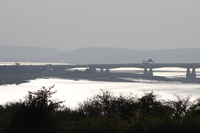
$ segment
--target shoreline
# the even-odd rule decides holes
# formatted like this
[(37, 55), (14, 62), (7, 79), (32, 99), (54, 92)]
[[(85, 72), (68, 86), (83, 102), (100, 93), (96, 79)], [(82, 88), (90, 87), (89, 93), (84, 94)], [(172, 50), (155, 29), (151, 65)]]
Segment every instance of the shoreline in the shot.
[(101, 74), (97, 73), (78, 73), (72, 72), (74, 73), (62, 74), (44, 74), (46, 75), (38, 74), (13, 74), (1, 75), (0, 78), (0, 85), (4, 86), (5, 85), (14, 84), (18, 85), (19, 84), (26, 83), (32, 80), (39, 78), (57, 78), (75, 80), (86, 80), (95, 81), (114, 82), (140, 82), (138, 81), (139, 79), (146, 80), (162, 82), (173, 82), (186, 83), (184, 84), (191, 83), (200, 84), (200, 79), (198, 78), (194, 81), (187, 80), (184, 78), (177, 78), (171, 79), (173, 78), (168, 78), (160, 76), (145, 76), (141, 74), (136, 74), (118, 73)]

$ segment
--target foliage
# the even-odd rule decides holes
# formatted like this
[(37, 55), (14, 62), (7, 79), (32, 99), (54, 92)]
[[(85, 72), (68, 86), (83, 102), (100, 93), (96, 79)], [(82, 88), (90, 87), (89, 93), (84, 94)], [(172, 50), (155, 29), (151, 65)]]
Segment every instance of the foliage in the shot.
[(87, 99), (89, 100), (83, 102), (83, 104), (80, 104), (78, 110), (78, 112), (84, 115), (92, 117), (92, 116), (96, 116), (100, 115), (107, 116), (115, 114), (124, 118), (127, 116), (131, 116), (133, 114), (130, 112), (134, 111), (137, 105), (136, 104), (134, 98), (130, 98), (120, 95), (119, 97), (113, 96), (110, 92), (101, 90), (102, 93), (97, 95), (90, 99)]
[(48, 131), (53, 131), (50, 126), (52, 124), (53, 120), (54, 112), (58, 110), (62, 101), (54, 101), (49, 98), (53, 97), (51, 96), (56, 93), (56, 91), (52, 91), (52, 88), (55, 86), (52, 86), (48, 88), (43, 87), (39, 90), (36, 92), (28, 92), (28, 94), (23, 102), (19, 102), (12, 105), (15, 107), (13, 111), (13, 117), (12, 122), (13, 130), (16, 132), (34, 132), (45, 131), (50, 130)]
[(61, 105), (62, 101), (57, 101), (51, 100), (51, 96), (57, 92), (52, 90), (53, 86), (48, 88), (44, 87), (36, 92), (29, 92), (24, 101), (6, 104), (5, 106), (0, 106), (0, 133), (13, 132), (46, 133), (44, 132), (53, 133), (86, 133), (90, 132), (97, 133), (150, 133), (175, 133), (179, 132), (184, 133), (200, 133), (200, 99), (191, 102), (190, 97), (186, 97), (175, 95), (175, 99), (166, 101), (162, 100), (158, 100), (157, 96), (152, 92), (147, 93), (140, 97), (126, 96), (121, 95), (119, 96), (113, 96), (112, 92), (100, 90), (102, 92), (82, 102), (76, 109), (72, 109), (65, 107), (65, 109), (61, 109)]

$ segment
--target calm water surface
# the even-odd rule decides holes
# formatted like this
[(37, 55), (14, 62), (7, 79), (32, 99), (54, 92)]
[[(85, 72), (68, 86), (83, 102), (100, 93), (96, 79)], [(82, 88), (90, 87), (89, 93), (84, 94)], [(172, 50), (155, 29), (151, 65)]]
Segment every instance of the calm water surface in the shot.
[[(128, 82), (124, 83), (120, 82), (108, 82), (94, 81), (80, 80), (78, 81), (61, 79), (51, 78), (49, 79), (40, 79), (32, 80), (28, 83), (24, 83), (19, 85), (12, 85), (0, 86), (0, 104), (3, 104), (9, 101), (16, 101), (22, 99), (26, 96), (28, 91), (36, 91), (43, 86), (47, 87), (55, 85), (53, 90), (57, 90), (57, 93), (52, 97), (55, 99), (64, 100), (66, 105), (71, 108), (76, 107), (78, 103), (89, 98), (94, 95), (100, 93), (100, 89), (107, 90), (113, 93), (113, 95), (117, 95), (117, 96), (121, 94), (125, 95), (142, 96), (146, 92), (153, 91), (160, 96), (159, 98), (167, 100), (168, 99), (173, 99), (173, 94), (178, 94), (186, 96), (191, 94), (192, 100), (200, 96), (200, 84), (186, 84), (175, 82), (162, 82), (146, 80), (138, 79), (137, 82)], [(185, 76), (185, 69), (175, 68), (159, 69), (154, 70), (154, 75), (170, 77), (170, 78), (183, 77)], [(121, 69), (120, 71), (132, 72), (133, 69)], [(141, 73), (143, 69), (134, 69), (134, 73), (135, 72)], [(197, 74), (199, 78), (199, 74), (200, 69), (197, 69)], [(111, 71), (117, 71), (116, 69)]]

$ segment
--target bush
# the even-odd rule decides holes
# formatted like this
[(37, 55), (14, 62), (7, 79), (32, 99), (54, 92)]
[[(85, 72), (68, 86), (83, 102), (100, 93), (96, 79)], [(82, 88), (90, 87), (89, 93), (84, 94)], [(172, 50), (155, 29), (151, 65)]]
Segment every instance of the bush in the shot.
[(177, 133), (175, 132), (188, 133), (192, 132), (196, 133), (200, 132), (200, 98), (193, 102), (190, 101), (190, 97), (182, 97), (175, 94), (175, 100), (164, 101), (158, 100), (156, 95), (152, 92), (144, 94), (145, 95), (139, 98), (130, 96), (113, 96), (110, 92), (101, 90), (101, 93), (96, 95), (80, 104), (77, 108), (73, 110), (69, 108), (61, 109), (61, 105), (62, 101), (57, 101), (51, 100), (51, 96), (57, 92), (52, 90), (53, 86), (48, 88), (44, 87), (35, 92), (29, 92), (24, 101), (10, 103), (4, 106), (0, 106), (0, 132), (2, 133), (6, 132), (35, 133), (66, 133), (70, 132), (77, 133), (85, 133), (89, 132), (100, 133), (102, 132), (107, 133), (153, 133)]
[(81, 104), (79, 105), (78, 110), (79, 113), (84, 115), (92, 117), (93, 116), (103, 115), (104, 116), (108, 116), (116, 114), (121, 117), (125, 119), (128, 116), (132, 116), (137, 107), (137, 103), (136, 103), (134, 98), (130, 97), (130, 98), (120, 95), (119, 97), (113, 96), (111, 92), (101, 90), (101, 94), (99, 94), (85, 101)]
[(53, 132), (54, 130), (52, 129), (54, 112), (58, 110), (62, 101), (55, 101), (51, 100), (52, 95), (56, 93), (56, 91), (52, 91), (52, 88), (55, 86), (52, 86), (48, 88), (43, 87), (39, 90), (36, 92), (28, 92), (28, 94), (23, 102), (19, 102), (12, 105), (14, 107), (15, 107), (13, 114), (12, 125), (13, 126), (12, 130), (15, 130), (11, 132), (48, 132)]

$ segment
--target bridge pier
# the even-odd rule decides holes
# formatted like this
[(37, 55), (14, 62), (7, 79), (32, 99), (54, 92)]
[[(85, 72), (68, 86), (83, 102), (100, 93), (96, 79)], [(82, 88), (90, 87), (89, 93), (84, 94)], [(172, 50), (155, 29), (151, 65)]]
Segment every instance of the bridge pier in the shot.
[(142, 74), (147, 75), (148, 73), (147, 68), (144, 68), (144, 73)]
[(96, 73), (97, 71), (95, 67), (89, 67), (89, 69), (84, 70), (88, 73)]
[(149, 76), (153, 76), (153, 71), (151, 67), (149, 70)]
[(101, 67), (100, 73), (103, 73), (104, 71), (103, 67), (102, 69)]
[(104, 72), (104, 68), (101, 68), (100, 73), (110, 73), (109, 69), (107, 68)]
[(190, 69), (191, 68), (187, 68), (186, 77), (186, 79), (190, 79), (191, 78)]
[(192, 76), (195, 80), (196, 78), (196, 71), (194, 67), (192, 70)]
[(106, 72), (106, 73), (110, 73), (109, 69), (107, 67)]
[(149, 72), (146, 67), (145, 69), (144, 67), (144, 71), (143, 75), (148, 76), (153, 76), (153, 72), (152, 68), (149, 68)]
[(195, 68), (192, 68), (192, 72), (190, 72), (190, 68), (187, 68), (186, 77), (187, 80), (195, 80), (196, 78), (196, 72)]

